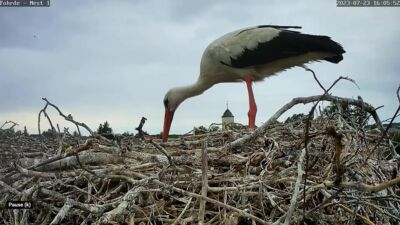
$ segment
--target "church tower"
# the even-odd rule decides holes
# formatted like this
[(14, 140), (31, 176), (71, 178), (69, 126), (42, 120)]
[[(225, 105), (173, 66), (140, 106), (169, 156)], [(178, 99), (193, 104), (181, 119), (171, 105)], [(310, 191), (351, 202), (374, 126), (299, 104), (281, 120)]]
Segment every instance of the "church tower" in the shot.
[(234, 123), (234, 117), (232, 113), (231, 112), (228, 107), (228, 103), (227, 102), (227, 107), (221, 118), (222, 118), (222, 129), (226, 129), (226, 125), (231, 124), (229, 123)]

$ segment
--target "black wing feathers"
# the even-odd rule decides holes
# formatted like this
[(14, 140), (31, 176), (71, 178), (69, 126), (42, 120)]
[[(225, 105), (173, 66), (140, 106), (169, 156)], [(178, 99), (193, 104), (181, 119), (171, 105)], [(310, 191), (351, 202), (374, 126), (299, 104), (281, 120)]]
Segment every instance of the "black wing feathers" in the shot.
[(273, 39), (263, 43), (259, 43), (257, 47), (251, 50), (246, 48), (242, 54), (236, 58), (231, 58), (231, 62), (229, 66), (237, 68), (242, 68), (250, 66), (265, 64), (269, 63), (273, 61), (285, 58), (297, 56), (311, 52), (326, 52), (336, 54), (332, 57), (324, 58), (324, 60), (334, 63), (340, 62), (343, 58), (342, 54), (345, 52), (341, 45), (333, 41), (330, 37), (326, 36), (310, 35), (288, 30), (282, 30), (277, 37), (273, 38)]

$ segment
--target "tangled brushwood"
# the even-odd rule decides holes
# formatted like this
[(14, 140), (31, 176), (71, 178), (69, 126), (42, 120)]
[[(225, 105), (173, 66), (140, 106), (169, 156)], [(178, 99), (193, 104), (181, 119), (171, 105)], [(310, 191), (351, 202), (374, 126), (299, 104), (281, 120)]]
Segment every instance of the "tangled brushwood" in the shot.
[[(382, 126), (375, 108), (362, 100), (337, 97), (328, 94), (330, 87), (321, 95), (294, 99), (279, 110), (260, 127), (253, 131), (233, 127), (223, 130), (214, 129), (204, 134), (183, 136), (162, 144), (159, 140), (142, 140), (129, 136), (123, 136), (110, 140), (96, 134), (89, 129), (91, 136), (86, 138), (69, 135), (66, 130), (51, 137), (16, 134), (4, 129), (0, 131), (2, 159), (0, 173), (0, 219), (3, 224), (181, 224), (308, 224), (400, 224), (400, 182), (399, 169), (400, 159), (396, 147), (389, 137), (387, 127)], [(310, 115), (300, 116), (283, 123), (276, 120), (294, 105), (312, 103)], [(316, 108), (319, 101), (333, 102), (340, 109), (330, 113), (321, 113), (316, 116)], [(10, 204), (18, 201), (31, 203), (31, 209), (11, 209)], [(66, 116), (56, 107), (62, 117), (80, 127), (89, 128), (83, 123), (76, 122), (71, 115)], [(353, 106), (358, 113), (346, 113), (342, 105)], [(52, 123), (46, 112), (47, 105), (57, 107), (45, 99), (46, 107), (41, 112)], [(376, 126), (371, 126), (366, 123), (371, 118)]]

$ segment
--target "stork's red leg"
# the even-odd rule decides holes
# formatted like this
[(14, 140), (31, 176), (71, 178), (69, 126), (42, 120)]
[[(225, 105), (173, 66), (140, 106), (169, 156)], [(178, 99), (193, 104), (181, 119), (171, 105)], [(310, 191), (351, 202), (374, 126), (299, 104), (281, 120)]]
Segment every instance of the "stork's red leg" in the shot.
[(247, 86), (249, 99), (249, 110), (248, 114), (249, 120), (249, 128), (254, 128), (255, 126), (255, 120), (257, 109), (257, 108), (254, 97), (252, 87), (252, 77), (250, 76), (248, 76), (244, 78), (245, 81)]

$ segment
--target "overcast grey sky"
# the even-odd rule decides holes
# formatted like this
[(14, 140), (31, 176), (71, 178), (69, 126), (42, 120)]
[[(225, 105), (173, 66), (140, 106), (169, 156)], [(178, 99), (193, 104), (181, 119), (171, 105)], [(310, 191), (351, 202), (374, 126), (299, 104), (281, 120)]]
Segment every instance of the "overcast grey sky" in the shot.
[[(228, 32), (245, 27), (263, 24), (298, 25), (303, 27), (302, 32), (330, 36), (336, 41), (342, 44), (347, 52), (342, 62), (336, 65), (326, 62), (309, 64), (324, 85), (328, 86), (339, 76), (349, 76), (357, 81), (360, 89), (347, 82), (342, 82), (333, 90), (333, 94), (346, 97), (362, 96), (365, 101), (377, 106), (385, 105), (379, 112), (382, 119), (390, 117), (398, 105), (395, 93), (400, 79), (400, 8), (336, 8), (336, 0), (312, 1), (189, 1), (179, 0), (173, 1), (139, 0), (110, 1), (52, 0), (49, 8), (0, 8), (0, 124), (9, 119), (19, 123), (22, 130), (25, 124), (31, 133), (37, 132), (37, 114), (44, 104), (41, 98), (46, 97), (66, 114), (71, 113), (76, 120), (87, 123), (92, 129), (96, 129), (98, 124), (108, 120), (116, 132), (133, 131), (142, 116), (148, 117), (144, 129), (155, 134), (162, 130), (164, 111), (162, 101), (165, 93), (169, 88), (192, 83), (197, 79), (201, 55), (208, 43)], [(247, 123), (248, 99), (245, 83), (218, 84), (203, 94), (185, 101), (177, 110), (170, 133), (184, 133), (196, 126), (219, 122), (228, 100), (236, 122)], [(322, 94), (320, 89), (309, 73), (297, 67), (253, 85), (258, 109), (256, 125), (260, 125), (282, 106), (294, 97)], [(288, 113), (308, 112), (310, 106), (298, 106)], [(51, 117), (62, 126), (67, 126), (53, 110)]]

